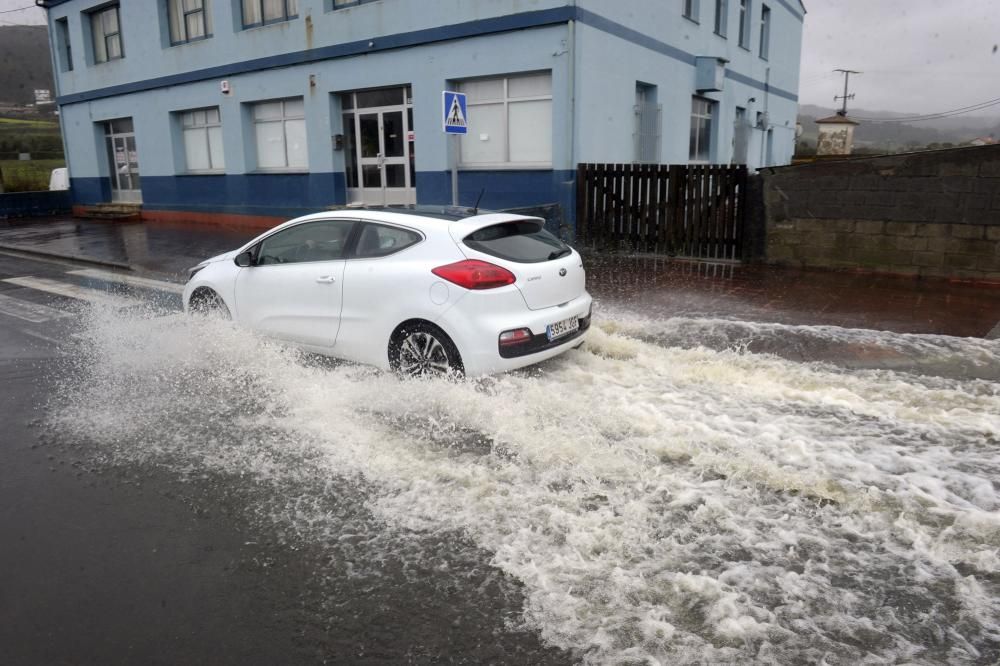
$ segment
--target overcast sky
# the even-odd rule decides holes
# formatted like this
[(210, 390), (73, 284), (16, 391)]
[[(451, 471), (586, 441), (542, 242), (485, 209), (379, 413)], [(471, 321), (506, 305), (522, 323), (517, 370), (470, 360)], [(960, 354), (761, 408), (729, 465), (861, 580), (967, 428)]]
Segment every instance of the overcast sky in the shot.
[[(967, 106), (1000, 97), (1000, 53), (993, 50), (1000, 41), (1000, 0), (804, 0), (807, 10), (800, 89), (800, 102), (833, 106), (833, 96), (842, 94), (842, 78), (830, 72), (837, 68), (860, 70), (865, 74), (852, 79), (852, 90), (858, 96), (851, 104), (867, 110), (886, 110), (919, 113), (933, 113)], [(977, 115), (1000, 114), (1000, 105)]]
[[(1000, 43), (1000, 0), (804, 0), (808, 11), (804, 38), (800, 98), (803, 103), (833, 106), (833, 96), (842, 93), (842, 78), (832, 73), (832, 69), (843, 68), (864, 71), (863, 75), (852, 79), (852, 90), (858, 97), (851, 103), (856, 108), (914, 113), (934, 113), (967, 106), (1000, 97), (1000, 51), (994, 52), (994, 47)], [(23, 23), (44, 23), (44, 11), (33, 7), (34, 0), (0, 0), (0, 11), (29, 6), (29, 10), (0, 14), (0, 24)], [(1000, 114), (999, 106), (976, 115)]]

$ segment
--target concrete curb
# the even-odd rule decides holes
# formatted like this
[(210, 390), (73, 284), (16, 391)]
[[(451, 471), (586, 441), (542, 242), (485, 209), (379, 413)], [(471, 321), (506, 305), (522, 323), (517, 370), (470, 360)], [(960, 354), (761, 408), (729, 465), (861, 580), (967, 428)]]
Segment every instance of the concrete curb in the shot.
[(106, 267), (135, 272), (135, 268), (130, 264), (108, 260), (97, 259), (80, 255), (44, 250), (22, 246), (0, 243), (0, 251), (11, 253), (26, 255), (33, 257), (46, 258)]

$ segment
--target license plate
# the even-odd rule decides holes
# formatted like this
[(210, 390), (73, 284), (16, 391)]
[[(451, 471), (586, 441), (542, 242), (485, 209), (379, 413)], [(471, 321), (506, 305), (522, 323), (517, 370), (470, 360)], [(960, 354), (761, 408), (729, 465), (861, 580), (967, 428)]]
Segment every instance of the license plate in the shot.
[(579, 318), (576, 316), (551, 324), (547, 326), (546, 334), (549, 341), (574, 333), (579, 330)]

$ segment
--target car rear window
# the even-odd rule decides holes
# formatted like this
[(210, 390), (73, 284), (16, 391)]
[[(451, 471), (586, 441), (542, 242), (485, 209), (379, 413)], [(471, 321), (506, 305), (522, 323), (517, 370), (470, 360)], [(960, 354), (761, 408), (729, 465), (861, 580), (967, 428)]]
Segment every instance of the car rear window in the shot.
[(476, 231), (464, 238), (464, 243), (472, 249), (498, 258), (521, 263), (538, 263), (553, 260), (570, 254), (571, 248), (545, 229), (541, 222), (526, 220), (489, 226)]

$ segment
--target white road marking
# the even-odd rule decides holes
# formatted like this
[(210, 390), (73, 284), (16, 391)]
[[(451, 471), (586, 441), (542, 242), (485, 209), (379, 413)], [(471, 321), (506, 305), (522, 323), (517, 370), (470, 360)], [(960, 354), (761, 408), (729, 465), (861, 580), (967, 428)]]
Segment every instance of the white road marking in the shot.
[(124, 306), (135, 305), (137, 301), (103, 292), (98, 290), (60, 282), (55, 280), (27, 276), (3, 279), (7, 283), (88, 302), (96, 304), (106, 304), (116, 306)]
[(51, 337), (32, 331), (24, 329), (20, 331), (22, 333), (31, 337), (39, 339), (58, 347), (62, 345), (66, 341), (61, 341)]
[(70, 275), (92, 278), (110, 282), (115, 282), (167, 292), (178, 294), (183, 293), (184, 286), (179, 284), (120, 273), (95, 269), (81, 269), (83, 270), (68, 271)]
[(0, 294), (0, 313), (5, 314), (32, 323), (42, 323), (58, 318), (71, 316), (71, 313), (47, 306), (26, 301)]

